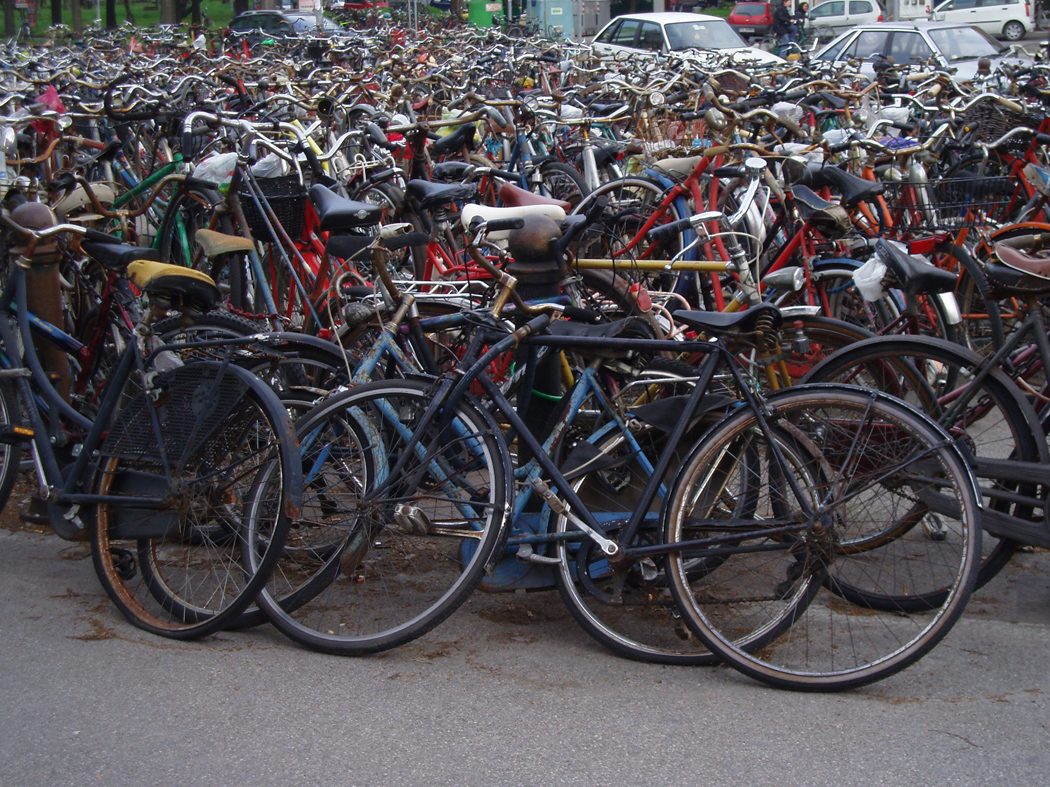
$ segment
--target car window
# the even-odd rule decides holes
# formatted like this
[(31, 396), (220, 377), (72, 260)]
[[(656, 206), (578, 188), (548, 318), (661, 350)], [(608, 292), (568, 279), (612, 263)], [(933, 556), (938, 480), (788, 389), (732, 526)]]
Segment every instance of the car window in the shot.
[(865, 0), (850, 0), (849, 5), (849, 12), (851, 15), (872, 13), (872, 9), (870, 3)]
[(951, 2), (939, 8), (938, 10), (949, 11), (966, 10), (976, 8), (978, 4), (977, 0), (952, 0)]
[(626, 46), (633, 47), (637, 31), (640, 25), (640, 21), (628, 19), (624, 21), (616, 33), (611, 43), (622, 46)]
[(738, 16), (761, 16), (766, 14), (767, 5), (763, 3), (741, 3), (736, 6), (732, 13)]
[(884, 52), (889, 38), (889, 32), (883, 31), (863, 31), (856, 39), (852, 46), (847, 49), (845, 56), (851, 58), (870, 59), (876, 54)]
[(638, 38), (638, 47), (644, 49), (658, 52), (663, 49), (663, 36), (661, 28), (657, 23), (651, 22), (643, 22), (641, 26), (641, 31)]
[(839, 59), (842, 52), (853, 40), (848, 34), (844, 39), (836, 44), (832, 44), (829, 48), (820, 54), (817, 59), (821, 60), (834, 61)]
[(717, 50), (746, 47), (746, 44), (727, 22), (720, 20), (703, 20), (705, 21), (675, 23), (666, 25), (664, 29), (671, 51), (696, 48)]
[(622, 23), (623, 22), (617, 21), (604, 30), (601, 34), (597, 36), (595, 40), (602, 43), (611, 43), (614, 35)]
[(951, 28), (929, 30), (929, 37), (942, 55), (949, 61), (976, 58), (997, 56), (1007, 48), (977, 28), (967, 26)]
[(810, 14), (811, 18), (822, 18), (832, 16), (842, 16), (845, 12), (845, 3), (836, 1), (834, 2), (824, 3), (812, 9)]
[(905, 32), (898, 32), (894, 33), (889, 53), (897, 64), (913, 63), (927, 60), (933, 55), (933, 51), (919, 33)]

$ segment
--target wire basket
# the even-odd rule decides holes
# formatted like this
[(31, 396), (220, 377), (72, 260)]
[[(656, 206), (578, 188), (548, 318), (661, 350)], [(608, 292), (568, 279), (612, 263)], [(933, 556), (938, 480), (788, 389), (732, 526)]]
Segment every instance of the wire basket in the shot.
[[(299, 176), (291, 175), (256, 179), (259, 190), (289, 237), (294, 241), (302, 235), (305, 222), (305, 211), (307, 195)], [(264, 241), (270, 238), (268, 227), (251, 194), (245, 190), (239, 197), (249, 229), (253, 237)]]
[(925, 183), (904, 182), (888, 184), (884, 196), (896, 230), (932, 231), (996, 227), (1006, 221), (1026, 203), (1026, 196), (1013, 178), (997, 176), (969, 176), (929, 181)]
[[(963, 119), (968, 130), (975, 131), (977, 140), (984, 142), (994, 142), (1010, 131), (1019, 127), (1038, 128), (1040, 123), (1039, 119), (1008, 109), (995, 101), (981, 101), (970, 108), (963, 114)], [(1029, 140), (1025, 137), (1018, 140), (1020, 144), (1025, 145)]]

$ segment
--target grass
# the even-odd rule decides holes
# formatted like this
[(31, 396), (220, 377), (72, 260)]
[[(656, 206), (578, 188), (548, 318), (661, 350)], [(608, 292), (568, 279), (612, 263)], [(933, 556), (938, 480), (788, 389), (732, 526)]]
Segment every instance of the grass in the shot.
[[(211, 22), (207, 25), (214, 30), (225, 28), (232, 17), (232, 5), (226, 0), (202, 0), (200, 4), (202, 14)], [(158, 25), (160, 18), (159, 4), (146, 0), (131, 0), (131, 8), (135, 24), (138, 28)], [(33, 30), (33, 35), (39, 37), (46, 36), (51, 26), (51, 10), (49, 4), (39, 9), (37, 23)], [(82, 8), (82, 19), (86, 29), (96, 20), (96, 10), (93, 6)], [(116, 15), (118, 27), (128, 20), (124, 0), (116, 0)], [(66, 5), (63, 9), (63, 24), (72, 27), (72, 12)], [(106, 12), (105, 0), (99, 0), (99, 14), (104, 25)], [(183, 22), (188, 25), (191, 18), (188, 13)]]

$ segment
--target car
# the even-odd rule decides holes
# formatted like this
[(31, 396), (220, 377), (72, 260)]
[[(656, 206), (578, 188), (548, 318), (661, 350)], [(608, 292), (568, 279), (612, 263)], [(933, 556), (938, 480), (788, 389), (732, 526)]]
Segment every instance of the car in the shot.
[(1032, 60), (1013, 53), (1012, 49), (999, 42), (980, 29), (972, 26), (928, 21), (910, 21), (906, 22), (885, 22), (859, 26), (839, 36), (813, 56), (815, 60), (832, 62), (838, 66), (845, 66), (848, 60), (861, 60), (861, 72), (869, 76), (875, 76), (874, 63), (889, 56), (899, 65), (932, 60), (942, 67), (955, 69), (955, 77), (963, 81), (971, 79), (976, 75), (980, 58), (989, 58), (993, 68), (1003, 62), (1022, 67), (1031, 65)]
[(1031, 4), (1025, 0), (948, 0), (935, 6), (930, 15), (933, 20), (973, 25), (994, 36), (1001, 36), (1010, 41), (1017, 41), (1023, 38), (1027, 31), (1034, 29)]
[[(265, 37), (293, 37), (301, 35), (311, 35), (318, 31), (318, 15), (312, 12), (264, 10), (262, 11), (249, 11), (239, 14), (232, 19), (226, 32), (229, 38), (238, 40), (245, 37), (250, 43), (255, 43)], [(322, 35), (342, 36), (350, 33), (322, 13), (320, 29)]]
[(875, 0), (826, 0), (812, 6), (809, 12), (807, 27), (823, 40), (828, 40), (856, 26), (884, 21), (884, 11)]
[(592, 46), (599, 54), (629, 56), (695, 50), (734, 52), (765, 64), (780, 64), (785, 61), (775, 55), (748, 46), (724, 19), (708, 15), (676, 12), (658, 12), (621, 15), (610, 21), (594, 38)]
[(349, 11), (376, 11), (382, 13), (389, 13), (390, 8), (389, 3), (384, 0), (336, 0), (328, 6), (329, 10), (336, 11), (342, 10)]
[(773, 21), (773, 7), (771, 3), (759, 2), (742, 2), (736, 4), (726, 19), (729, 24), (745, 41), (753, 37), (763, 37), (771, 32)]

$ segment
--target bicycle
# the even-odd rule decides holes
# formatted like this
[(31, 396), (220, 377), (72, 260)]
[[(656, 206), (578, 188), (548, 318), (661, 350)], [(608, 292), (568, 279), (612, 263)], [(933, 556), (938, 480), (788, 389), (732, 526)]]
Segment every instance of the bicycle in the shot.
[[(311, 627), (315, 646), (339, 647), (341, 653), (371, 654), (406, 642), (438, 625), (464, 601), (506, 543), (511, 500), (535, 496), (564, 523), (556, 534), (523, 535), (516, 545), (580, 543), (555, 559), (584, 587), (597, 570), (610, 571), (620, 584), (654, 582), (662, 575), (655, 561), (665, 561), (663, 591), (670, 590), (689, 629), (717, 655), (769, 683), (800, 689), (841, 689), (874, 681), (910, 664), (934, 645), (960, 613), (972, 582), (980, 540), (974, 483), (952, 440), (917, 412), (877, 392), (835, 387), (796, 388), (764, 398), (754, 393), (724, 337), (758, 342), (778, 322), (774, 306), (761, 306), (735, 314), (685, 313), (684, 320), (712, 338), (707, 341), (628, 340), (597, 335), (538, 335), (551, 323), (549, 314), (534, 318), (509, 335), (500, 326), (513, 283), (504, 278), (490, 308), (469, 313), (472, 341), (457, 369), (434, 380), (392, 380), (367, 383), (333, 397), (299, 422), (305, 457), (308, 518), (300, 525), (319, 542), (312, 578), (298, 586), (290, 603), (263, 592), (258, 601), (287, 634), (298, 604), (320, 599), (325, 622)], [(486, 371), (491, 361), (524, 343), (587, 352), (686, 349), (707, 355), (698, 382), (680, 409), (638, 500), (595, 514), (518, 413)], [(940, 581), (945, 557), (954, 577), (950, 600), (922, 619), (846, 604), (841, 588), (904, 582), (901, 549), (926, 549), (915, 564)], [(732, 377), (742, 396), (724, 419), (696, 444), (676, 478), (669, 475), (678, 446), (699, 413), (710, 383), (720, 372)], [(750, 581), (764, 583), (749, 603), (764, 610), (748, 620), (748, 602), (724, 597), (713, 607), (703, 603), (718, 586), (702, 582), (735, 573), (742, 563)], [(832, 654), (825, 626), (843, 623), (869, 638), (864, 652)], [(930, 512), (914, 495), (935, 506), (952, 534), (940, 542), (927, 539), (922, 522)], [(509, 435), (515, 435), (518, 456), (534, 457), (536, 466), (513, 475)], [(803, 665), (791, 647), (803, 636), (823, 638)], [(601, 450), (587, 459), (596, 480), (624, 463), (604, 464)], [(612, 417), (605, 436), (629, 440), (632, 428)], [(467, 392), (474, 384), (482, 388), (489, 404), (482, 405)], [(702, 498), (707, 508), (698, 518), (688, 514)], [(651, 513), (659, 497), (666, 501), (658, 518)], [(878, 631), (890, 632), (894, 641), (878, 640)], [(321, 595), (338, 583), (337, 597)]]
[[(70, 223), (30, 229), (48, 223), (35, 203), (28, 203), (3, 219), (5, 226), (24, 240), (0, 298), (0, 335), (3, 345), (0, 391), (3, 446), (0, 491), (9, 492), (23, 446), (29, 444), (40, 496), (47, 502), (51, 526), (64, 539), (91, 540), (93, 564), (106, 593), (131, 623), (155, 634), (181, 639), (201, 637), (237, 620), (267, 578), (301, 502), (301, 470), (289, 419), (277, 396), (254, 375), (226, 361), (183, 364), (177, 353), (194, 345), (163, 345), (152, 336), (151, 324), (170, 309), (179, 310), (186, 321), (215, 305), (220, 293), (209, 277), (180, 267), (127, 259), (127, 247), (113, 246), (109, 237)], [(33, 286), (38, 288), (56, 259), (49, 239), (68, 233), (99, 241), (95, 251), (102, 265), (125, 273), (148, 297), (151, 303), (123, 350), (94, 409), (82, 412), (68, 404), (42, 360), (34, 325), (61, 349), (64, 332), (30, 313), (26, 273), (37, 270)], [(270, 544), (256, 573), (247, 572), (239, 559), (245, 543), (244, 516), (249, 507), (257, 528), (267, 531)]]

